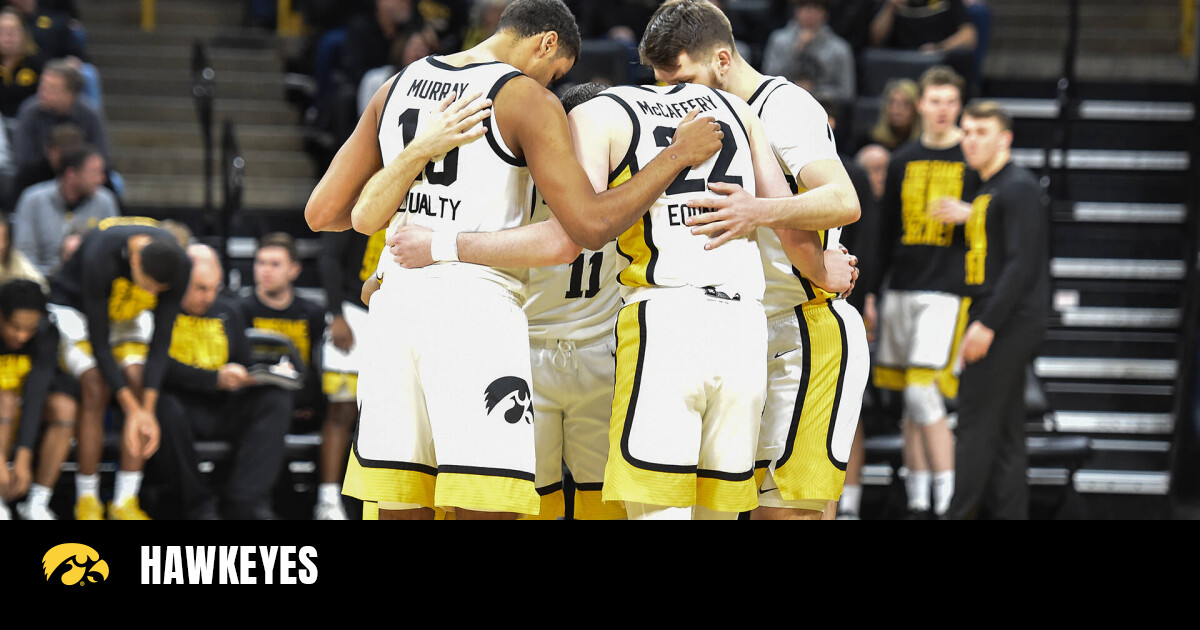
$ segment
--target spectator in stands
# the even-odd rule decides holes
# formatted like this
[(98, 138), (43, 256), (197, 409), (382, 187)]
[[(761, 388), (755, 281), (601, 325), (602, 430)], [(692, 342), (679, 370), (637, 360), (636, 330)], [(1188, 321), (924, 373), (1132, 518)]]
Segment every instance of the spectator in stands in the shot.
[(404, 39), (394, 42), (389, 65), (378, 67), (366, 72), (359, 84), (357, 100), (357, 108), (359, 117), (375, 93), (390, 78), (413, 62), (418, 60), (434, 52), (433, 34), (426, 30), (409, 33)]
[(786, 76), (790, 66), (803, 57), (812, 59), (817, 70), (815, 97), (832, 99), (842, 104), (850, 102), (855, 96), (855, 79), (854, 54), (849, 44), (835, 33), (828, 25), (829, 12), (826, 0), (794, 0), (793, 19), (784, 27), (773, 32), (769, 38), (764, 56), (763, 69), (764, 74)]
[(27, 27), (32, 34), (38, 48), (46, 59), (59, 59), (71, 57), (81, 60), (86, 57), (81, 38), (72, 31), (70, 16), (54, 11), (41, 10), (38, 0), (10, 0), (10, 4), (24, 17)]
[(883, 103), (877, 123), (870, 133), (870, 140), (892, 151), (908, 141), (918, 139), (921, 134), (921, 124), (917, 109), (919, 88), (914, 81), (907, 79), (894, 79), (886, 85), (883, 94)]
[(28, 98), (36, 93), (39, 79), (44, 62), (20, 14), (10, 6), (0, 10), (0, 116), (7, 118), (15, 118), (22, 103)]
[(54, 61), (46, 64), (40, 79), (36, 98), (28, 99), (19, 110), (17, 124), (13, 134), (13, 152), (18, 171), (18, 182), (45, 181), (36, 178), (38, 173), (52, 172), (46, 153), (46, 147), (54, 126), (70, 122), (82, 130), (85, 141), (96, 147), (107, 163), (110, 154), (105, 126), (101, 117), (94, 109), (79, 98), (83, 82), (82, 76), (76, 68), (64, 61)]
[[(28, 493), (28, 501), (17, 506), (18, 513), (26, 520), (55, 520), (56, 516), (48, 508), (50, 497), (68, 453), (74, 432), (75, 400), (63, 391), (69, 388), (63, 378), (56, 377), (59, 335), (46, 316), (46, 298), (40, 286), (30, 280), (16, 279), (0, 285), (0, 521), (10, 518), (4, 500), (13, 500)], [(11, 473), (8, 468), (9, 441), (19, 408), (21, 418)], [(33, 449), (40, 431), (42, 435), (36, 475), (33, 466)]]
[(53, 127), (43, 151), (44, 159), (35, 165), (17, 172), (12, 188), (3, 199), (3, 204), (8, 207), (15, 207), (16, 202), (27, 188), (35, 184), (53, 179), (61, 173), (61, 159), (63, 154), (74, 150), (86, 144), (83, 132), (78, 126), (71, 123), (63, 123)]
[(471, 9), (471, 16), (462, 48), (469, 49), (482, 42), (495, 33), (502, 13), (511, 0), (476, 0)]
[(348, 84), (356, 87), (368, 70), (387, 64), (393, 43), (404, 38), (408, 33), (426, 28), (423, 18), (415, 8), (413, 0), (376, 0), (376, 11), (370, 16), (359, 15), (352, 19), (347, 26), (347, 36), (342, 55), (341, 70)]
[(4, 215), (0, 219), (0, 285), (13, 279), (24, 279), (33, 281), (48, 290), (48, 285), (44, 276), (28, 259), (25, 255), (13, 246), (11, 217)]
[(464, 49), (463, 43), (472, 4), (479, 0), (421, 0), (415, 4), (419, 13), (433, 35), (437, 50), (446, 53), (456, 52)]
[(295, 345), (306, 370), (305, 387), (295, 393), (295, 418), (304, 423), (303, 428), (325, 411), (326, 404), (322, 395), (320, 372), (313, 362), (313, 352), (321, 346), (325, 332), (325, 313), (323, 308), (312, 302), (296, 295), (293, 285), (302, 270), (295, 240), (286, 233), (273, 233), (263, 237), (255, 254), (254, 271), (254, 293), (242, 299), (239, 304), (248, 327), (276, 332), (285, 336)]
[(851, 46), (856, 56), (868, 45), (870, 33), (870, 26), (874, 12), (874, 0), (830, 0), (829, 9), (830, 13), (829, 22), (831, 28)]
[(217, 499), (198, 474), (195, 439), (224, 439), (233, 441), (233, 466), (223, 493), (227, 517), (242, 520), (274, 520), (269, 494), (282, 468), (286, 434), (292, 410), (290, 394), (275, 386), (256, 386), (246, 367), (250, 360), (250, 350), (240, 309), (230, 300), (218, 295), (223, 271), (214, 249), (198, 243), (187, 248), (193, 264), (188, 289), (182, 300), (182, 311), (175, 319), (167, 371), (157, 409), (163, 431), (160, 453), (151, 461), (154, 478), (166, 478), (176, 484), (186, 519), (219, 519)]
[(870, 29), (871, 43), (878, 47), (908, 50), (917, 50), (929, 53), (944, 53), (946, 62), (971, 83), (974, 81), (974, 53), (979, 37), (974, 26), (969, 20), (962, 0), (884, 0), (873, 18)]
[(890, 159), (890, 151), (878, 144), (872, 144), (864, 147), (859, 151), (855, 158), (856, 163), (866, 171), (870, 183), (872, 195), (876, 202), (882, 199), (886, 178), (887, 166)]
[(72, 230), (84, 230), (94, 226), (102, 220), (119, 214), (116, 198), (103, 184), (105, 180), (105, 161), (96, 148), (85, 145), (66, 154), (62, 159), (62, 172), (58, 178), (32, 186), (23, 193), (17, 205), (14, 223), (14, 240), (19, 251), (26, 256), (42, 274), (48, 276), (54, 273), (62, 263), (61, 253), (65, 235)]

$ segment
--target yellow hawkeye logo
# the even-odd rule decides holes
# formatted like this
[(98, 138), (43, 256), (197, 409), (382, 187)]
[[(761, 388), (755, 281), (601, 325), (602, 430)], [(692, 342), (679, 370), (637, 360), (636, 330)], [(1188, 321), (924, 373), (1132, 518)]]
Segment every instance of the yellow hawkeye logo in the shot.
[(86, 545), (75, 543), (64, 543), (51, 548), (43, 557), (43, 568), (47, 581), (58, 575), (64, 585), (83, 585), (102, 582), (109, 576), (109, 567), (94, 549)]

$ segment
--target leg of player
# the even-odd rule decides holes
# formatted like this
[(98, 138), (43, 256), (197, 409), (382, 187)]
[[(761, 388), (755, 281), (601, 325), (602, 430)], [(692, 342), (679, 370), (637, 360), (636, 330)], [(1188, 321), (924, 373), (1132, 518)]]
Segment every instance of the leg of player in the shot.
[(516, 520), (519, 515), (509, 512), (489, 512), (485, 511), (469, 510), (462, 508), (456, 508), (456, 516), (457, 520)]
[(77, 459), (79, 468), (76, 477), (76, 495), (75, 516), (76, 520), (104, 520), (103, 508), (99, 499), (99, 480), (98, 469), (103, 443), (103, 418), (110, 395), (109, 387), (104, 382), (98, 368), (93, 367), (82, 374), (79, 378), (81, 397), (77, 428)]
[(954, 492), (954, 436), (945, 417), (932, 424), (922, 428), (928, 450), (929, 462), (932, 471), (932, 506), (934, 515), (940, 517), (946, 513)]
[(347, 516), (341, 501), (341, 481), (344, 476), (344, 467), (357, 414), (357, 405), (353, 402), (330, 402), (322, 433), (320, 482), (316, 512), (316, 520), (346, 520)]
[(46, 427), (39, 450), (34, 482), (31, 486), (26, 501), (18, 506), (18, 511), (24, 520), (56, 520), (57, 516), (48, 508), (64, 462), (69, 454), (71, 441), (75, 433), (75, 422), (78, 406), (74, 398), (64, 393), (50, 393), (47, 399), (45, 414)]
[(840, 501), (834, 505), (835, 517), (845, 520), (857, 520), (860, 514), (862, 490), (862, 470), (865, 460), (865, 452), (863, 427), (861, 423), (857, 427), (847, 466), (846, 476)]
[(378, 520), (434, 520), (435, 516), (435, 511), (431, 508), (422, 507), (409, 509), (387, 509), (380, 507), (378, 510)]
[(779, 508), (764, 506), (760, 506), (751, 513), (751, 520), (824, 520), (825, 510), (798, 509), (790, 508)]
[(10, 453), (10, 448), (14, 432), (14, 424), (13, 420), (18, 410), (17, 399), (15, 393), (10, 391), (2, 391), (0, 395), (0, 520), (11, 520), (11, 515), (5, 503), (6, 499), (12, 498), (13, 474), (9, 469)]
[(625, 501), (625, 506), (629, 520), (691, 520), (693, 515), (693, 507), (662, 506), (635, 502)]
[(930, 510), (930, 469), (924, 441), (923, 431), (912, 421), (908, 417), (907, 412), (902, 422), (902, 427), (904, 439), (904, 464), (908, 471), (908, 475), (905, 483), (908, 500), (907, 504), (910, 515), (923, 515)]
[[(145, 520), (149, 517), (140, 509), (139, 496), (145, 462), (143, 458), (122, 448), (120, 456), (120, 465), (116, 477), (113, 500), (109, 507), (109, 518), (113, 520)], [(138, 400), (142, 400), (144, 365), (136, 363), (125, 366), (123, 370), (129, 387)]]

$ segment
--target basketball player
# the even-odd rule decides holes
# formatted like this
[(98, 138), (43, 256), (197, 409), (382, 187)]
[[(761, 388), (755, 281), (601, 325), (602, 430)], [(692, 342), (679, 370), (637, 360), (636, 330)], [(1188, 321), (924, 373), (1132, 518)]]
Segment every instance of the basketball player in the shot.
[(111, 520), (146, 520), (138, 501), (144, 463), (158, 448), (159, 430), (155, 410), (172, 334), (172, 326), (190, 275), (191, 263), (175, 239), (154, 220), (138, 217), (114, 217), (101, 221), (97, 228), (85, 234), (79, 248), (51, 280), (49, 311), (54, 314), (61, 336), (60, 347), (61, 361), (81, 385), (81, 407), (77, 434), (79, 470), (76, 476), (77, 501), (75, 511), (76, 520), (103, 520), (104, 512), (99, 501), (98, 468), (103, 439), (103, 417), (112, 391), (125, 416), (114, 499), (108, 507)]
[(361, 288), (364, 281), (371, 277), (384, 245), (385, 231), (380, 231), (370, 237), (349, 230), (321, 234), (320, 271), (327, 298), (326, 310), (330, 320), (322, 352), (322, 389), (329, 402), (322, 433), (320, 476), (314, 518), (318, 520), (345, 520), (347, 516), (341, 500), (341, 482), (350, 441), (357, 418), (357, 380), (361, 362), (359, 343), (367, 315), (366, 305), (361, 298)]
[(965, 224), (969, 250), (966, 260), (966, 285), (974, 290), (969, 315), (970, 322), (962, 342), (963, 371), (959, 391), (955, 451), (957, 485), (947, 516), (954, 519), (978, 518), (1021, 519), (1029, 518), (1024, 396), (1026, 372), (1037, 351), (1045, 330), (1049, 299), (1047, 231), (1048, 222), (1036, 176), (1011, 162), (1012, 120), (995, 102), (973, 102), (963, 113), (963, 151), (969, 165), (983, 180), (972, 203), (942, 203), (932, 216), (952, 224)]
[[(964, 298), (964, 262), (967, 252), (962, 228), (943, 222), (929, 214), (944, 199), (972, 199), (977, 179), (966, 167), (961, 146), (962, 132), (957, 123), (962, 104), (963, 79), (946, 67), (933, 67), (921, 76), (918, 110), (922, 118), (922, 136), (895, 151), (889, 166), (880, 216), (878, 275), (873, 273), (865, 290), (876, 295), (885, 270), (891, 269), (888, 291), (883, 294), (874, 381), (877, 387), (904, 392), (903, 424), (909, 512), (915, 518), (922, 518), (931, 510), (936, 517), (945, 514), (954, 491), (954, 437), (946, 421), (945, 397), (957, 396), (957, 369), (953, 362), (966, 322), (969, 300)], [(868, 295), (868, 328), (874, 329), (872, 297)]]
[[(8, 509), (4, 502), (28, 494), (28, 499), (15, 507), (23, 520), (56, 520), (56, 515), (48, 508), (51, 495), (69, 451), (74, 431), (75, 399), (65, 392), (57, 372), (58, 331), (46, 316), (46, 299), (39, 284), (27, 279), (12, 279), (0, 286), (0, 521), (9, 519)], [(10, 439), (15, 431), (16, 439), (11, 474), (8, 468)], [(35, 444), (39, 431), (44, 427), (35, 470), (33, 464)]]
[[(511, 518), (515, 513), (537, 514), (541, 503), (534, 487), (534, 451), (526, 318), (519, 308), (526, 274), (507, 269), (457, 263), (457, 232), (497, 230), (526, 224), (533, 201), (532, 175), (567, 232), (582, 245), (599, 248), (634, 221), (682, 169), (703, 162), (720, 147), (720, 133), (710, 120), (693, 121), (635, 185), (597, 196), (589, 186), (587, 176), (571, 157), (565, 114), (545, 85), (568, 71), (579, 51), (578, 31), (570, 11), (559, 0), (519, 0), (508, 6), (496, 35), (467, 52), (417, 61), (381, 89), (310, 200), (310, 225), (344, 226), (344, 209), (357, 198), (350, 223), (362, 233), (372, 233), (385, 224), (403, 200), (399, 221), (442, 229), (447, 238), (434, 244), (437, 265), (409, 271), (382, 256), (383, 287), (372, 298), (369, 318), (371, 369), (360, 374), (361, 417), (344, 491), (379, 503), (380, 518), (431, 518), (433, 506), (456, 507), (459, 518)], [(468, 143), (441, 156), (402, 151), (431, 120), (440, 125), (441, 115), (430, 115), (449, 94), (485, 92), (495, 105), (486, 124), (487, 142)], [(362, 164), (377, 168), (389, 164), (359, 191), (351, 184), (363, 181)], [(461, 370), (463, 360), (470, 360), (471, 371)]]
[(837, 257), (838, 228), (858, 220), (860, 203), (836, 150), (826, 112), (808, 92), (783, 78), (762, 76), (738, 54), (729, 21), (719, 8), (703, 0), (672, 0), (661, 5), (648, 25), (641, 46), (642, 60), (654, 69), (656, 78), (667, 83), (693, 82), (725, 90), (745, 100), (762, 125), (776, 159), (784, 169), (792, 194), (781, 198), (758, 198), (728, 183), (712, 183), (709, 188), (726, 196), (720, 199), (697, 199), (691, 206), (717, 208), (717, 212), (695, 215), (689, 222), (696, 234), (715, 235), (714, 241), (757, 228), (766, 282), (764, 305), (768, 319), (768, 393), (755, 465), (762, 479), (757, 518), (821, 519), (833, 516), (830, 503), (839, 500), (868, 372), (869, 358), (861, 317), (856, 310), (817, 280), (792, 267), (771, 227), (819, 230), (829, 255)]

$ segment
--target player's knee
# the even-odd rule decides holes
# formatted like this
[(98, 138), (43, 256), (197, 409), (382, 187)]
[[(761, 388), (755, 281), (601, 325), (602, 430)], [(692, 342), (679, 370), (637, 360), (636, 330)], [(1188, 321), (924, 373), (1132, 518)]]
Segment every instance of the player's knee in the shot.
[(918, 386), (907, 386), (904, 391), (904, 398), (908, 418), (915, 424), (921, 426), (929, 426), (946, 417), (946, 410), (943, 398), (934, 384)]

